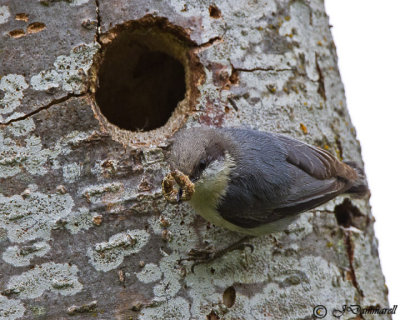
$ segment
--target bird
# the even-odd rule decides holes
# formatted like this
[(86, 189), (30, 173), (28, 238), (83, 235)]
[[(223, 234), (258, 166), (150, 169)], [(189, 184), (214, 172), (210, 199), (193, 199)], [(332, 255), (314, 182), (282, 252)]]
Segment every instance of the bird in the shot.
[(194, 192), (189, 201), (196, 212), (212, 224), (249, 236), (258, 236), (283, 230), (297, 218), (298, 214), (317, 207), (341, 194), (347, 193), (362, 197), (369, 193), (364, 173), (354, 162), (342, 162), (328, 151), (285, 135), (252, 129), (232, 127), (228, 128), (219, 128), (200, 126), (180, 130), (174, 137), (169, 158), (170, 167), (183, 173), (195, 184)]

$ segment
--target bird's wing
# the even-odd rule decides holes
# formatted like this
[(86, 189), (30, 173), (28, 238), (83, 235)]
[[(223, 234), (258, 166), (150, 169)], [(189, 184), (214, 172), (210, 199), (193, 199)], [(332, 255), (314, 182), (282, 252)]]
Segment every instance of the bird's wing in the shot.
[(348, 180), (353, 180), (357, 178), (356, 172), (348, 165), (340, 161), (330, 153), (327, 151), (318, 147), (310, 145), (288, 137), (281, 135), (277, 135), (278, 139), (284, 144), (287, 150), (287, 155), (286, 160), (291, 164), (296, 166), (313, 177), (322, 180), (338, 177)]
[[(258, 169), (263, 179), (255, 179), (251, 176), (247, 176), (243, 170), (239, 178), (233, 179), (223, 202), (218, 209), (223, 217), (233, 223), (247, 228), (251, 228), (281, 219), (287, 216), (302, 212), (316, 207), (342, 193), (348, 189), (357, 178), (357, 174), (352, 168), (338, 160), (328, 152), (320, 148), (312, 146), (286, 136), (273, 134), (266, 134), (263, 138), (268, 140), (262, 149), (269, 151), (263, 153), (262, 159), (255, 160), (260, 153), (251, 158), (252, 152), (251, 148), (247, 147), (249, 163), (246, 165), (251, 167), (251, 161), (253, 161), (253, 171)], [(281, 156), (272, 161), (274, 165), (279, 160), (279, 166), (271, 167), (271, 158), (277, 155)], [(243, 148), (247, 142), (243, 139)], [(244, 188), (252, 184), (253, 188)]]
[(288, 214), (295, 213), (314, 208), (331, 199), (337, 195), (346, 191), (358, 177), (356, 171), (346, 164), (340, 161), (327, 151), (317, 147), (309, 145), (287, 137), (279, 135), (278, 137), (285, 145), (287, 152), (286, 161), (290, 164), (294, 166), (292, 173), (295, 177), (291, 185), (289, 194), (280, 206), (274, 209), (274, 212)]

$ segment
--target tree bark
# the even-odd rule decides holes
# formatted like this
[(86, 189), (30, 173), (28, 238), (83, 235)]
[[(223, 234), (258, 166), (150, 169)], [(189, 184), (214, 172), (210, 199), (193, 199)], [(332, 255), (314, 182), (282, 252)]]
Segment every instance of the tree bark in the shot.
[[(191, 248), (210, 246), (222, 248), (237, 240), (240, 235), (208, 224), (186, 204), (176, 206), (166, 203), (161, 194), (161, 180), (168, 171), (167, 157), (170, 138), (180, 127), (198, 123), (215, 126), (243, 126), (283, 133), (329, 150), (340, 158), (362, 164), (359, 144), (346, 107), (345, 96), (337, 65), (337, 58), (323, 1), (221, 1), (217, 2), (138, 0), (0, 1), (0, 105), (0, 254), (0, 319), (312, 319), (315, 305), (325, 305), (330, 319), (335, 308), (341, 310), (343, 305), (357, 304), (364, 308), (372, 306), (388, 307), (387, 290), (380, 266), (369, 201), (341, 196), (314, 210), (304, 213), (285, 231), (251, 240), (254, 250), (234, 251), (213, 262), (190, 269), (191, 263), (183, 260)], [(147, 28), (154, 25), (162, 35), (160, 48), (171, 45), (170, 53), (185, 66), (186, 96), (165, 126), (151, 131), (133, 132), (108, 123), (96, 101), (96, 92), (102, 89), (97, 73), (105, 59), (107, 47), (126, 28)], [(176, 46), (165, 40), (165, 33), (177, 37)], [(346, 311), (342, 319), (353, 318), (354, 314)], [(157, 94), (162, 91), (161, 87), (147, 89)]]

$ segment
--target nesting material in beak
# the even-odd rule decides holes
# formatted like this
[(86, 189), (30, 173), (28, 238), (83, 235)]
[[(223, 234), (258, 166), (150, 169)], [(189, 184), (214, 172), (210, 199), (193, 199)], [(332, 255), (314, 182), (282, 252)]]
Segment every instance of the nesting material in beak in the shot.
[[(184, 174), (178, 170), (173, 170), (172, 172), (168, 173), (165, 177), (162, 182), (162, 191), (165, 199), (170, 203), (174, 203), (174, 204), (178, 203), (182, 201), (189, 201), (194, 193), (195, 191), (195, 186), (188, 176)], [(174, 181), (179, 187), (180, 189), (174, 188)]]

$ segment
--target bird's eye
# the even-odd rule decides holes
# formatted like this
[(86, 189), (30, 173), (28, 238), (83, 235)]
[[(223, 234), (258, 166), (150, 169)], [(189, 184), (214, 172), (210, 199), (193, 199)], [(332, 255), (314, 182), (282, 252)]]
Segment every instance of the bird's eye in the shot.
[(199, 166), (199, 170), (202, 171), (206, 168), (206, 160), (202, 159), (201, 161), (200, 159)]

